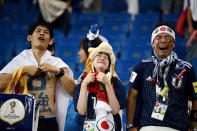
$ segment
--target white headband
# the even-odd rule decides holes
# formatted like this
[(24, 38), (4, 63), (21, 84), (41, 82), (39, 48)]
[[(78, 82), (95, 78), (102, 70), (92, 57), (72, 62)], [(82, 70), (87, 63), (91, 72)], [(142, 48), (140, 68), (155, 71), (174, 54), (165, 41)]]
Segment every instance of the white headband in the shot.
[(158, 34), (163, 33), (167, 33), (171, 35), (174, 39), (175, 41), (175, 33), (170, 27), (166, 26), (160, 26), (156, 28), (152, 33), (151, 40), (151, 44), (152, 44), (154, 39)]

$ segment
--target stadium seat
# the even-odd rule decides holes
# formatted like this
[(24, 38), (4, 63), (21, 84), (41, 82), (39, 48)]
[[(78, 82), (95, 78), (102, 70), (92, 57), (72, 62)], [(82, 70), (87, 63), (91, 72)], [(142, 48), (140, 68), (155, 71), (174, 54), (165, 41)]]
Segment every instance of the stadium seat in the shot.
[(129, 46), (122, 48), (120, 54), (120, 59), (125, 60), (129, 60), (136, 59), (140, 61), (140, 60), (149, 58), (151, 57), (152, 49), (151, 47), (142, 47), (134, 46), (128, 47)]
[(75, 25), (76, 23), (77, 25), (80, 14), (78, 13), (72, 12), (70, 16), (71, 20), (72, 27), (76, 26)]
[(66, 63), (73, 72), (73, 74), (76, 68), (76, 63), (72, 61), (68, 61), (68, 60), (63, 58), (62, 60)]
[(133, 35), (125, 39), (125, 41), (122, 45), (122, 47), (133, 46), (150, 47), (151, 46), (151, 42), (150, 38), (146, 37), (134, 37)]
[[(181, 46), (183, 45), (176, 46), (176, 43), (174, 48), (175, 49), (173, 49), (179, 58), (179, 59), (186, 60), (187, 49), (186, 46)], [(177, 44), (178, 44), (178, 43), (177, 42)]]
[(74, 26), (73, 27), (74, 29), (89, 30), (90, 26), (93, 24), (98, 24), (100, 28), (101, 25), (102, 27), (103, 21), (103, 13), (82, 13), (79, 15), (79, 19), (78, 17), (77, 22), (74, 22)]
[(21, 39), (21, 40), (16, 42), (15, 44), (14, 55), (18, 55), (20, 53), (24, 50), (29, 48), (30, 47), (30, 43), (26, 40), (26, 41)]
[(57, 45), (56, 48), (55, 52), (56, 56), (61, 58), (67, 62), (72, 61), (74, 63), (78, 62), (79, 61), (78, 54), (77, 54), (79, 50), (77, 47), (77, 49), (75, 48), (69, 48), (65, 46), (61, 45)]
[(136, 15), (135, 14), (134, 21), (134, 22), (144, 24), (142, 23), (154, 22), (151, 24), (159, 22), (159, 13), (155, 12), (153, 13), (140, 13)]
[(1, 56), (3, 63), (3, 64), (7, 64), (9, 61), (10, 63), (10, 61), (13, 57), (14, 52), (15, 44), (10, 41), (6, 41), (6, 43), (2, 43), (1, 46), (0, 56)]
[(69, 32), (68, 36), (66, 37), (71, 38), (78, 38), (82, 39), (87, 36), (88, 31), (91, 25), (87, 25), (89, 26), (85, 26), (85, 30), (78, 28), (77, 30), (76, 28), (74, 29), (72, 28)]
[(131, 72), (136, 64), (140, 61), (137, 59), (126, 60), (118, 59), (116, 62), (116, 68), (115, 69), (117, 73)]
[(78, 72), (74, 71), (73, 74), (74, 72), (74, 79), (77, 80), (82, 73), (83, 72)]
[(131, 15), (128, 13), (114, 12), (116, 13), (112, 12), (114, 13), (105, 13), (105, 17), (104, 17), (106, 21), (111, 21), (109, 20), (116, 22), (130, 22), (131, 20)]
[(162, 21), (166, 21), (171, 23), (175, 28), (176, 26), (176, 24), (178, 19), (180, 15), (181, 14), (174, 14), (170, 13), (172, 14), (163, 14), (162, 17)]
[(140, 13), (147, 13), (152, 12), (150, 13), (155, 12), (159, 12), (160, 10), (160, 6), (161, 0), (148, 0), (150, 1), (144, 0), (140, 0), (139, 3), (139, 9)]
[(78, 62), (77, 61), (75, 71), (77, 72), (81, 72), (82, 73), (85, 69), (85, 64), (82, 64)]
[(56, 44), (56, 46), (63, 46), (67, 48), (69, 48), (78, 49), (79, 51), (79, 47), (80, 41), (83, 39), (79, 38), (70, 38), (62, 37), (60, 38), (55, 40)]
[(56, 43), (57, 40), (57, 43), (61, 42), (63, 42), (59, 40), (64, 39), (65, 39), (64, 32), (63, 34), (62, 30), (58, 29), (54, 29), (54, 38), (53, 38)]
[(103, 0), (102, 3), (102, 11), (105, 12), (111, 12), (109, 13), (118, 12), (125, 12), (127, 10), (127, 6), (126, 1), (122, 0)]
[(109, 29), (101, 29), (100, 32), (100, 34), (106, 38), (106, 39), (110, 39), (117, 38), (121, 40), (124, 40), (126, 38), (127, 32), (123, 30)]
[(1, 18), (0, 21), (0, 30), (2, 30), (2, 32), (6, 32), (4, 31), (12, 29), (11, 28), (11, 22), (9, 17), (7, 18)]
[(107, 29), (118, 30), (122, 30), (128, 32), (129, 31), (130, 23), (128, 22), (116, 22), (112, 20), (108, 21), (105, 21), (102, 27), (102, 29)]
[(185, 41), (184, 37), (180, 36), (181, 35), (176, 34), (176, 42), (175, 46), (182, 46), (182, 47), (186, 45), (186, 39)]

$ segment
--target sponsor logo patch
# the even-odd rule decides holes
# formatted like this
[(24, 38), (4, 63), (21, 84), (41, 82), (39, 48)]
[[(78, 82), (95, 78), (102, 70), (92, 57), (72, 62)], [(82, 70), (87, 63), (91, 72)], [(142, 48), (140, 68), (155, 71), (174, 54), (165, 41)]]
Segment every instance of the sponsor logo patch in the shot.
[(135, 80), (137, 76), (137, 73), (133, 71), (132, 71), (130, 79), (130, 83), (131, 81), (133, 83)]

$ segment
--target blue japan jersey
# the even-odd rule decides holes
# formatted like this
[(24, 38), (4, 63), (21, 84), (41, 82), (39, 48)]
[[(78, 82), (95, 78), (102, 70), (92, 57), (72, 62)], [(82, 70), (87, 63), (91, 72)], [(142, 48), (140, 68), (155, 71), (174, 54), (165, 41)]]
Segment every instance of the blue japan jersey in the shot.
[[(179, 130), (188, 130), (188, 126), (189, 122), (187, 110), (188, 108), (188, 98), (191, 98), (193, 100), (197, 98), (197, 86), (197, 82), (192, 66), (188, 63), (184, 61), (180, 60), (176, 60), (175, 62), (171, 64), (169, 70), (167, 74), (166, 80), (167, 84), (170, 89), (168, 93), (168, 108), (163, 121), (158, 120), (151, 117), (156, 101), (156, 85), (150, 80), (152, 77), (152, 73), (154, 69), (154, 64), (151, 58), (150, 60), (145, 60), (137, 64), (133, 70), (130, 78), (130, 82), (129, 83), (131, 88), (137, 89), (142, 96), (142, 99), (141, 106), (142, 110), (140, 116), (140, 127), (147, 126), (161, 126), (170, 127)], [(176, 80), (176, 76), (182, 72), (185, 68), (187, 70), (186, 71), (179, 80), (177, 84), (175, 84)], [(161, 89), (162, 88), (164, 87), (164, 82), (159, 80), (160, 84)]]

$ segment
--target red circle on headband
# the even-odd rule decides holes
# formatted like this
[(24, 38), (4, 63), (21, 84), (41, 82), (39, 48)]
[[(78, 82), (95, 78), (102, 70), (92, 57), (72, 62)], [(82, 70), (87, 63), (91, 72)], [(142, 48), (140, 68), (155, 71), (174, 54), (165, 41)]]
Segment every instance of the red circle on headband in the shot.
[(162, 27), (161, 26), (160, 31), (166, 31), (168, 29), (166, 27)]

